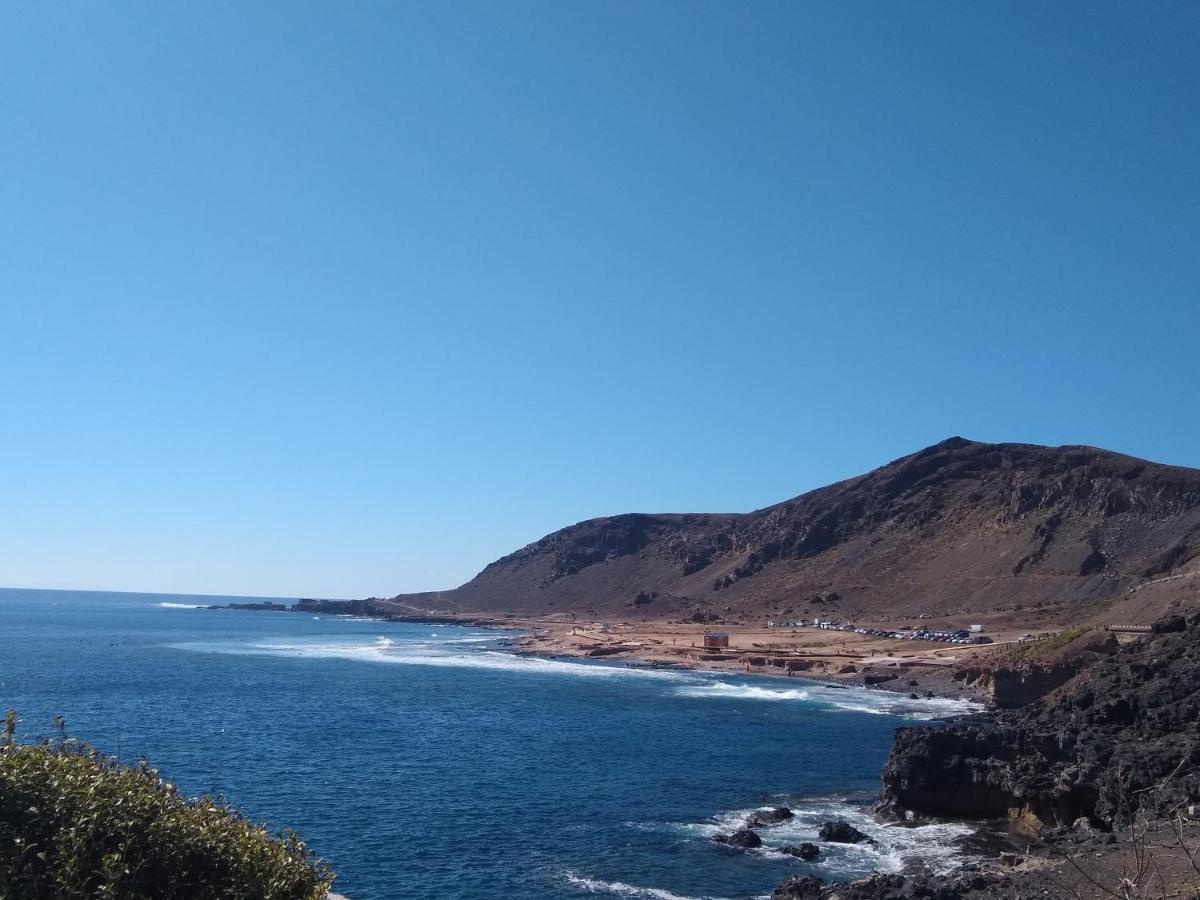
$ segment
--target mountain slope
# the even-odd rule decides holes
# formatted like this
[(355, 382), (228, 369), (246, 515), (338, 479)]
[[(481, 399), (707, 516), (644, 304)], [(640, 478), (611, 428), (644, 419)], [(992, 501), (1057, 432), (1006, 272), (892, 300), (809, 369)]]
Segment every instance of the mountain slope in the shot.
[(434, 595), (401, 595), (397, 600), (425, 608), (540, 613), (568, 612), (666, 617), (698, 610), (733, 617), (786, 612), (868, 617), (1032, 609), (1060, 621), (1098, 618), (1148, 620), (1200, 588), (1200, 470), (1161, 465), (1094, 448), (981, 443), (952, 438), (869, 472), (748, 514), (630, 514), (584, 521), (555, 532), (491, 564), (461, 588)]

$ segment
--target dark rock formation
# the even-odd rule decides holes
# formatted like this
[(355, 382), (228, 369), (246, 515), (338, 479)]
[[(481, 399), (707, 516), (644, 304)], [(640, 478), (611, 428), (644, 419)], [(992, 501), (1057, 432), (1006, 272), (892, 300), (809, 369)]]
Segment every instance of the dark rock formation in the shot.
[(747, 822), (747, 828), (753, 828), (774, 825), (794, 818), (794, 813), (786, 807), (778, 807), (770, 810), (756, 811), (749, 816)]
[(813, 876), (794, 877), (778, 886), (771, 896), (771, 900), (962, 900), (973, 892), (994, 886), (999, 879), (974, 873), (966, 873), (958, 876), (924, 876), (912, 877), (896, 874), (877, 874), (865, 879), (848, 883), (827, 883)]
[(744, 827), (728, 835), (718, 835), (713, 838), (715, 842), (739, 849), (754, 849), (762, 846), (761, 838), (754, 831)]
[(1064, 686), (1033, 706), (933, 728), (900, 728), (883, 776), (880, 811), (975, 819), (1008, 817), (1036, 828), (1070, 825), (1082, 817), (1106, 830), (1126, 824), (1139, 806), (1160, 808), (1200, 798), (1200, 610), (1183, 617), (1183, 631), (1176, 630), (1178, 621), (1097, 661)]
[(806, 861), (810, 861), (819, 857), (820, 853), (820, 849), (816, 844), (809, 842), (805, 842), (798, 846), (785, 846), (778, 849), (782, 852), (794, 856)]
[(1017, 708), (1033, 703), (1074, 678), (1083, 669), (1080, 663), (1064, 663), (1050, 666), (1034, 666), (997, 668), (991, 674), (992, 696), (996, 705), (1002, 708)]
[(789, 879), (774, 890), (771, 896), (771, 900), (822, 900), (823, 892), (828, 886), (820, 879), (814, 876), (807, 875)]
[(818, 837), (823, 841), (833, 843), (858, 843), (872, 840), (868, 836), (844, 821), (825, 822), (818, 831)]

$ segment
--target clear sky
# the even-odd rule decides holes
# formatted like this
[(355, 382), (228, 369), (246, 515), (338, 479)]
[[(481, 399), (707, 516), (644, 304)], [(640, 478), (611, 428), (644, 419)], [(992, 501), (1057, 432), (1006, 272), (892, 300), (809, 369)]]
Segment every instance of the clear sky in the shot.
[(1200, 465), (1200, 4), (1077, 2), (364, 2), (7, 2), (0, 16), (0, 585), (339, 597), (454, 587), (496, 557), (577, 519), (626, 511), (750, 511), (957, 434), (981, 440), (1093, 444), (1180, 465)]

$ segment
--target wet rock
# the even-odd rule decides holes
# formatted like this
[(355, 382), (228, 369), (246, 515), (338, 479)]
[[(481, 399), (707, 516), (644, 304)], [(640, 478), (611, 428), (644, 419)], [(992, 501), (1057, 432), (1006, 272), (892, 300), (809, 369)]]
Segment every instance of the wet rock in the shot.
[(771, 900), (821, 900), (824, 884), (820, 879), (810, 875), (799, 877), (793, 877), (779, 885), (771, 894)]
[(871, 840), (868, 836), (843, 820), (825, 822), (819, 829), (818, 836), (823, 841), (831, 843), (858, 843)]
[(756, 811), (749, 816), (747, 822), (747, 828), (753, 828), (774, 825), (794, 818), (794, 813), (787, 807), (778, 807), (770, 810), (762, 810)]
[(742, 828), (728, 835), (718, 835), (713, 838), (715, 842), (739, 849), (754, 849), (762, 846), (761, 838), (753, 831), (748, 828)]
[(798, 846), (786, 846), (779, 848), (780, 852), (808, 861), (818, 858), (820, 854), (820, 849), (816, 844), (809, 842), (805, 842)]
[(863, 679), (864, 683), (869, 686), (872, 685), (886, 683), (898, 679), (900, 675), (888, 673), (886, 674), (875, 674), (865, 675)]
[(1200, 716), (1200, 616), (1184, 614), (1185, 632), (1174, 631), (1177, 622), (1166, 620), (1160, 631), (1107, 652), (1111, 645), (1104, 635), (1089, 639), (1079, 652), (1092, 658), (1074, 679), (1030, 706), (928, 728), (899, 728), (884, 773), (879, 811), (900, 817), (910, 813), (960, 819), (1008, 818), (1038, 832), (1044, 841), (1077, 843), (1082, 837), (1074, 828), (1049, 828), (1052, 823), (1085, 821), (1100, 834), (1124, 827), (1139, 806), (1154, 816), (1200, 793), (1200, 756), (1195, 749), (1195, 725)]

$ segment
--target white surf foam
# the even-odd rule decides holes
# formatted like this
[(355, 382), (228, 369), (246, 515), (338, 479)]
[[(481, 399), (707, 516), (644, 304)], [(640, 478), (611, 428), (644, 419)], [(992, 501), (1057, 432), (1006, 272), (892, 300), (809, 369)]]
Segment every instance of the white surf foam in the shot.
[(767, 701), (809, 700), (809, 692), (801, 689), (778, 689), (744, 683), (732, 684), (724, 682), (705, 683), (681, 686), (675, 689), (674, 693), (680, 696), (699, 698), (741, 699)]
[[(833, 880), (845, 880), (862, 877), (872, 871), (897, 874), (913, 863), (922, 863), (935, 873), (949, 872), (976, 858), (962, 852), (962, 839), (974, 833), (974, 829), (963, 824), (942, 823), (914, 826), (879, 823), (864, 809), (837, 799), (811, 799), (787, 803), (795, 817), (778, 824), (756, 829), (764, 845), (755, 853), (775, 858), (783, 856), (779, 848), (812, 842), (821, 844), (821, 856), (809, 866), (814, 873)], [(694, 838), (709, 839), (744, 827), (749, 817), (757, 809), (741, 809), (723, 813), (706, 822), (665, 826)], [(836, 820), (845, 820), (877, 843), (841, 844), (820, 842), (818, 835), (821, 824)]]
[(386, 638), (377, 638), (370, 641), (307, 642), (288, 639), (257, 643), (227, 642), (210, 643), (194, 642), (173, 645), (176, 649), (248, 655), (290, 656), (300, 658), (332, 658), (392, 664), (498, 670), (534, 673), (561, 674), (595, 678), (634, 678), (673, 681), (688, 679), (687, 675), (667, 671), (600, 665), (534, 657), (525, 657), (499, 651), (460, 649), (446, 646), (452, 642), (396, 641)]
[(833, 710), (893, 716), (915, 720), (930, 720), (980, 711), (985, 707), (972, 701), (937, 698), (912, 699), (903, 694), (863, 688), (838, 688), (815, 684), (802, 689), (778, 687), (765, 683), (711, 681), (707, 683), (688, 684), (675, 688), (676, 695), (692, 698), (725, 699), (738, 699), (762, 701), (812, 701)]
[(689, 897), (658, 888), (637, 886), (615, 881), (605, 881), (586, 877), (569, 871), (564, 874), (565, 881), (574, 887), (596, 894), (606, 894), (612, 896), (639, 898), (646, 898), (646, 900), (724, 900), (724, 898), (710, 897)]
[(200, 604), (188, 604), (169, 602), (158, 602), (157, 606), (161, 608), (180, 609), (202, 609), (206, 608), (206, 605)]
[(877, 715), (887, 715), (919, 721), (926, 721), (979, 712), (985, 708), (983, 704), (967, 700), (944, 698), (921, 698), (913, 699), (904, 694), (875, 689), (857, 688), (845, 689), (821, 686), (813, 689), (811, 693), (813, 699), (833, 709)]

